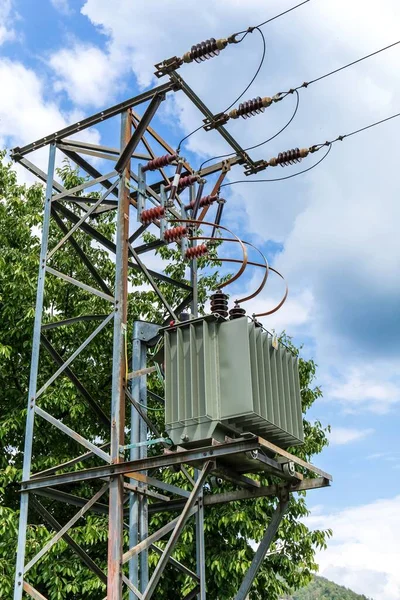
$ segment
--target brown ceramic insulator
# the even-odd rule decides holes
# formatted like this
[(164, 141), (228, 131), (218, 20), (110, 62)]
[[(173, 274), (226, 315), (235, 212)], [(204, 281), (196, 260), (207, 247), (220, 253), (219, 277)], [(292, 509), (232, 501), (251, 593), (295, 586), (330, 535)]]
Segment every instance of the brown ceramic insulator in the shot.
[(192, 46), (190, 52), (190, 58), (198, 63), (219, 55), (220, 51), (217, 46), (217, 41), (213, 38), (211, 38)]
[(141, 222), (144, 224), (148, 224), (154, 222), (159, 219), (165, 216), (165, 208), (161, 206), (160, 206), (149, 209), (145, 210), (144, 210), (141, 215)]
[(282, 167), (290, 165), (301, 162), (302, 158), (300, 148), (295, 148), (278, 154), (276, 161), (276, 163), (281, 165)]
[(179, 226), (169, 229), (167, 229), (164, 234), (164, 239), (165, 239), (167, 243), (175, 242), (181, 240), (187, 233), (187, 228), (183, 226)]
[(178, 186), (178, 190), (181, 191), (187, 187), (188, 187), (198, 181), (198, 176), (196, 175), (188, 175), (180, 178)]
[(263, 105), (263, 101), (261, 97), (257, 97), (240, 104), (237, 110), (238, 115), (245, 119), (258, 114), (262, 113), (265, 109)]
[(210, 297), (210, 304), (211, 312), (219, 315), (225, 318), (228, 316), (228, 296), (219, 290), (214, 294)]
[(229, 312), (229, 320), (234, 320), (240, 318), (245, 317), (246, 313), (245, 309), (241, 308), (238, 302), (235, 302), (235, 306)]
[[(209, 206), (214, 202), (218, 200), (218, 196), (216, 195), (208, 195), (201, 198), (199, 203), (199, 207), (202, 207)], [(195, 204), (195, 200), (190, 201), (190, 208), (194, 208)]]
[(186, 258), (190, 260), (206, 255), (208, 253), (208, 249), (206, 245), (204, 244), (200, 244), (202, 245), (195, 246), (187, 249), (187, 250), (185, 254)]
[(170, 155), (172, 154), (166, 154), (166, 155), (152, 159), (148, 163), (143, 166), (143, 172), (157, 170), (169, 165), (177, 159), (177, 154)]

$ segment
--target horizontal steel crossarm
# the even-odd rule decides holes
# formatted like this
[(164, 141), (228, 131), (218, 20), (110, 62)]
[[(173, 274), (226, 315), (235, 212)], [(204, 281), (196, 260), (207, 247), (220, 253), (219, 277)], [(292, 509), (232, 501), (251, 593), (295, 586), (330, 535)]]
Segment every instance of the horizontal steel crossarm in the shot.
[(298, 465), (303, 467), (312, 472), (331, 481), (333, 480), (332, 475), (329, 474), (311, 464), (292, 454), (280, 448), (274, 444), (260, 437), (259, 436), (259, 441), (262, 447), (263, 447), (274, 453), (291, 461)]
[(118, 159), (118, 155), (116, 156), (112, 153), (101, 152), (97, 150), (81, 147), (76, 147), (70, 144), (58, 143), (56, 147), (62, 151), (71, 151), (73, 152), (78, 151), (79, 153), (91, 156), (96, 156), (94, 157), (109, 160), (115, 161)]
[(31, 560), (24, 568), (24, 574), (28, 572), (52, 546), (58, 542), (64, 534), (90, 509), (92, 505), (96, 503), (99, 498), (103, 495), (110, 485), (107, 482), (74, 516), (60, 530)]
[(288, 505), (288, 500), (283, 501), (281, 500), (273, 515), (267, 530), (254, 556), (251, 564), (245, 576), (238, 592), (234, 600), (246, 600), (248, 594), (260, 568), (272, 541), (275, 536)]
[[(184, 93), (203, 114), (206, 118), (213, 119), (213, 115), (208, 108), (188, 85), (175, 71), (169, 74), (171, 80), (180, 87)], [(237, 154), (241, 156), (246, 163), (252, 165), (254, 164), (245, 151), (230, 134), (222, 125), (216, 129), (225, 140)]]
[(152, 596), (176, 544), (183, 530), (188, 519), (191, 515), (193, 507), (202, 491), (205, 481), (213, 465), (212, 461), (207, 461), (203, 467), (201, 472), (181, 514), (178, 519), (177, 523), (169, 539), (158, 563), (154, 570), (148, 585), (143, 595), (143, 600), (149, 600)]
[[(101, 407), (94, 399), (79, 379), (71, 369), (68, 366), (64, 371), (64, 375), (70, 379), (70, 380), (75, 386), (78, 391), (85, 399), (88, 405), (98, 417), (101, 424), (106, 427), (108, 432), (111, 425), (111, 422), (108, 416), (106, 415)], [(65, 363), (63, 359), (42, 332), (41, 337), (41, 343), (60, 367), (64, 365)], [(104, 315), (102, 320), (106, 318), (107, 315)]]
[(230, 456), (258, 449), (259, 445), (256, 438), (251, 438), (247, 440), (240, 440), (219, 445), (193, 449), (176, 452), (169, 452), (163, 455), (150, 457), (107, 466), (95, 467), (83, 470), (46, 477), (36, 478), (33, 480), (27, 480), (22, 482), (22, 486), (23, 490), (31, 490), (68, 483), (98, 479), (104, 477), (109, 477), (113, 475), (121, 475), (137, 471), (148, 470), (168, 467), (174, 465), (190, 463), (216, 459), (226, 456)]
[(62, 239), (49, 251), (47, 257), (48, 261), (54, 253), (65, 243), (68, 239), (80, 226), (83, 222), (87, 220), (89, 216), (93, 213), (98, 206), (102, 203), (118, 184), (118, 180), (116, 180), (112, 186), (106, 190), (102, 196), (97, 200), (79, 220), (77, 223), (75, 223)]
[(54, 269), (52, 267), (46, 266), (46, 271), (51, 274), (64, 280), (88, 292), (98, 296), (113, 303), (115, 302), (115, 298), (111, 296), (86, 284), (79, 281), (74, 278), (69, 276)]
[(34, 410), (36, 414), (40, 416), (48, 422), (70, 437), (81, 445), (85, 447), (92, 452), (97, 456), (103, 459), (106, 463), (111, 463), (110, 455), (102, 450), (97, 446), (79, 434), (57, 419), (36, 405)]
[[(123, 564), (127, 563), (131, 558), (137, 555), (151, 546), (155, 542), (159, 540), (175, 528), (180, 518), (181, 517), (177, 517), (171, 521), (152, 534), (132, 548), (123, 554), (122, 559)], [(197, 509), (194, 507), (192, 507), (189, 512), (189, 516), (193, 515)]]
[[(107, 576), (89, 556), (81, 546), (76, 542), (66, 533), (64, 533), (63, 538), (66, 543), (70, 546), (92, 572), (94, 572), (105, 584), (107, 581)], [(59, 531), (62, 529), (62, 525), (57, 521), (37, 499), (33, 495), (32, 499), (32, 503), (35, 509), (48, 523), (55, 531)]]
[[(35, 495), (42, 496), (60, 502), (73, 506), (82, 507), (86, 504), (86, 500), (84, 498), (70, 494), (54, 488), (46, 488), (35, 490)], [(97, 502), (90, 508), (91, 511), (101, 515), (108, 515), (108, 505)]]
[(11, 153), (13, 160), (17, 160), (21, 156), (38, 149), (51, 143), (59, 140), (95, 125), (124, 111), (132, 107), (143, 103), (149, 100), (157, 93), (166, 93), (175, 89), (175, 83), (168, 82), (163, 84), (124, 101), (116, 105), (110, 107), (79, 122), (68, 126), (55, 133), (49, 135), (25, 146), (14, 148)]
[(95, 338), (114, 316), (114, 312), (112, 312), (103, 321), (90, 335), (79, 347), (50, 378), (40, 389), (36, 394), (37, 399), (53, 382), (73, 361), (91, 341)]

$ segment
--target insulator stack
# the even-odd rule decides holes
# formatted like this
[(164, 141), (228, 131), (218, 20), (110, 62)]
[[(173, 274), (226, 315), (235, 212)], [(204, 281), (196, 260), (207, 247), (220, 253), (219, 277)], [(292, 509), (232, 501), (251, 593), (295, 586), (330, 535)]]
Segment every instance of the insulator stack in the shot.
[(210, 304), (211, 312), (219, 315), (224, 318), (228, 317), (228, 296), (219, 290), (210, 297)]
[(154, 223), (157, 220), (164, 217), (166, 212), (164, 207), (160, 206), (142, 211), (141, 216), (141, 222), (144, 224)]
[(167, 243), (175, 242), (180, 241), (186, 234), (187, 236), (187, 228), (183, 226), (176, 226), (178, 227), (171, 228), (166, 230), (164, 234), (164, 238)]
[(186, 250), (185, 257), (190, 260), (198, 258), (207, 254), (209, 250), (208, 251), (208, 247), (204, 244), (199, 245), (191, 247)]
[[(199, 203), (199, 207), (202, 207), (209, 206), (213, 203), (218, 200), (218, 196), (216, 195), (208, 195), (201, 198)], [(195, 205), (196, 200), (192, 200), (188, 206), (188, 208), (192, 208), (193, 209)]]
[(278, 157), (271, 158), (268, 162), (269, 166), (274, 166), (281, 165), (282, 167), (290, 165), (301, 162), (302, 158), (306, 157), (309, 154), (310, 150), (306, 148), (301, 149), (295, 148), (278, 154)]
[(245, 309), (241, 308), (238, 302), (236, 301), (234, 306), (229, 312), (229, 320), (234, 320), (240, 318), (245, 317), (246, 313)]
[(154, 158), (147, 163), (142, 168), (143, 172), (157, 170), (169, 165), (174, 162), (178, 158), (176, 154), (166, 154), (166, 155), (159, 157)]
[(208, 59), (210, 59), (219, 55), (220, 51), (226, 47), (228, 43), (228, 39), (217, 39), (211, 38), (192, 46), (190, 51), (184, 54), (182, 58), (185, 63), (189, 63), (193, 61), (193, 60), (199, 63)]
[[(180, 177), (177, 187), (178, 192), (182, 191), (182, 190), (198, 181), (199, 177), (196, 175), (185, 175), (187, 176)], [(165, 187), (165, 190), (170, 190), (175, 184), (174, 182), (171, 186), (171, 184)]]
[(274, 99), (269, 97), (260, 98), (262, 97), (257, 97), (240, 104), (238, 108), (232, 110), (229, 114), (229, 118), (238, 119), (240, 116), (245, 119), (258, 114), (264, 112), (265, 108), (271, 105)]

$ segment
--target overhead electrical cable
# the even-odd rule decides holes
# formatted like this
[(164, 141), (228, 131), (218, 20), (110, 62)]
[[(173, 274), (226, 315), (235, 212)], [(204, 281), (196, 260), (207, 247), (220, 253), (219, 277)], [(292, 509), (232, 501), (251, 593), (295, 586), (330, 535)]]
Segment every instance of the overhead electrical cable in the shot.
[[(301, 89), (305, 89), (312, 84), (331, 76), (359, 63), (367, 59), (377, 55), (400, 44), (400, 40), (377, 50), (331, 71), (302, 84), (285, 92), (278, 93), (275, 97), (279, 101)], [(204, 161), (200, 167), (200, 170), (203, 166), (203, 165), (214, 160), (219, 160), (220, 158), (224, 158), (235, 155), (235, 152), (225, 154), (213, 157)], [(261, 146), (267, 143), (276, 137), (276, 135), (255, 145), (244, 150), (247, 151)], [(298, 103), (297, 104), (295, 112), (291, 119), (281, 131), (283, 131), (292, 121), (297, 111)]]
[[(324, 147), (328, 148), (327, 152), (324, 155), (317, 163), (308, 168), (285, 177), (269, 179), (248, 179), (225, 183), (220, 188), (242, 183), (255, 183), (272, 182), (284, 180), (300, 175), (314, 168), (322, 162), (326, 158), (330, 151), (333, 144), (339, 141), (343, 141), (344, 139), (355, 135), (396, 118), (400, 116), (400, 112), (395, 114), (343, 135), (339, 135), (333, 140), (311, 146), (307, 153), (310, 152), (312, 153), (317, 151)], [(287, 164), (293, 164), (293, 162), (299, 162), (299, 160), (291, 160), (289, 156), (289, 160), (272, 159), (275, 163), (284, 166)], [(289, 153), (294, 151), (290, 151), (287, 153), (283, 153), (278, 156), (285, 155), (289, 155)], [(296, 149), (298, 157), (300, 155), (300, 151)], [(269, 164), (273, 165), (274, 164), (271, 160)]]

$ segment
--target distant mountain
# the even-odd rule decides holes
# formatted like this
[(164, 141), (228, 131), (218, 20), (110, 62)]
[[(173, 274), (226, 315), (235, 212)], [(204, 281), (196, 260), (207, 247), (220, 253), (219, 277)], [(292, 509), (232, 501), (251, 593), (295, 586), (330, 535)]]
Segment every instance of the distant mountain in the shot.
[(344, 587), (338, 585), (324, 578), (316, 576), (312, 582), (307, 587), (295, 592), (291, 595), (284, 598), (284, 600), (373, 600), (363, 595), (360, 595)]

